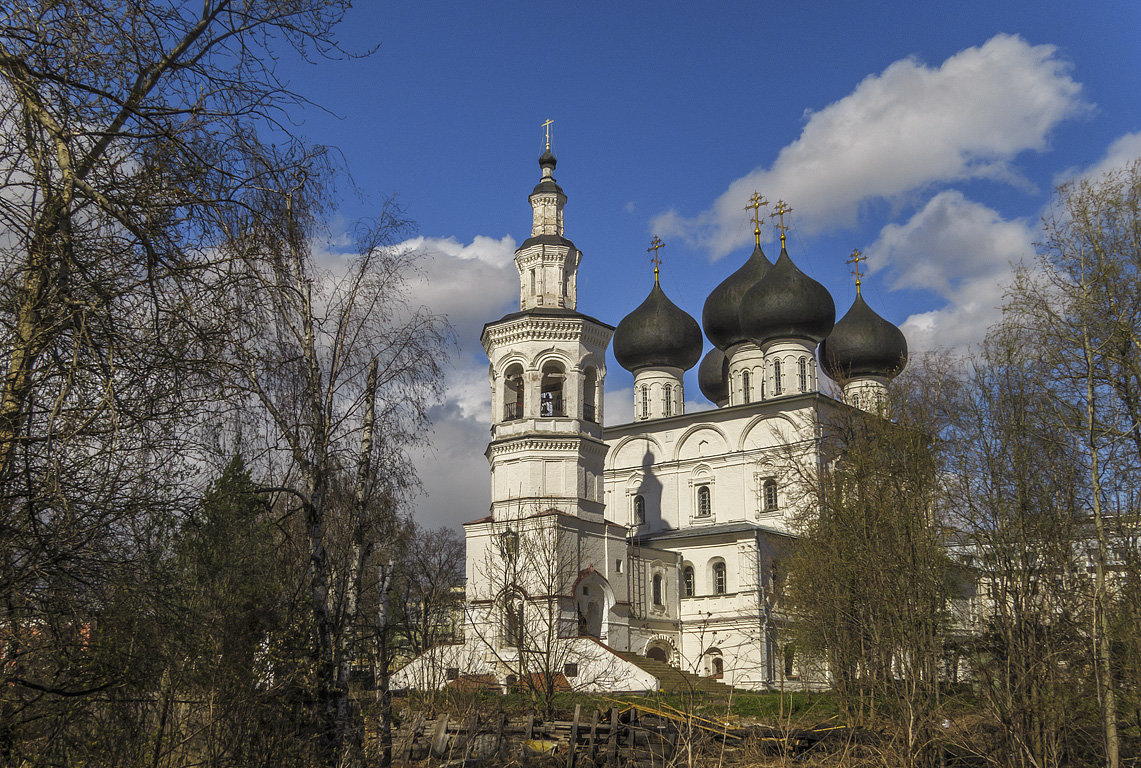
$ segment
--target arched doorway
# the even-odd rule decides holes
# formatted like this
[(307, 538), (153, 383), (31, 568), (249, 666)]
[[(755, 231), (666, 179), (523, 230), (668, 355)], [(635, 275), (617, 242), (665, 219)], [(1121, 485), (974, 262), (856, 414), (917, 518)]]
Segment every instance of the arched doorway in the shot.
[(648, 649), (646, 655), (649, 659), (663, 663), (668, 663), (668, 654), (666, 650), (659, 646), (655, 646)]

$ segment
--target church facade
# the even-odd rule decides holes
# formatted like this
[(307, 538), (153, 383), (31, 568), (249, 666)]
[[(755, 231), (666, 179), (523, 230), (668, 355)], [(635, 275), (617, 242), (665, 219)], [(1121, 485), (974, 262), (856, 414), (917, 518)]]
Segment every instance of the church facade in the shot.
[[(520, 309), (486, 325), (481, 340), (490, 362), (492, 438), (486, 451), (491, 473), (491, 514), (466, 524), (467, 576), (464, 642), (433, 650), (395, 674), (395, 687), (434, 687), (468, 681), (505, 686), (527, 679), (585, 690), (653, 690), (661, 685), (660, 663), (741, 688), (771, 688), (801, 672), (782, 642), (781, 560), (794, 540), (789, 509), (805, 492), (803, 479), (788, 468), (816, 463), (819, 429), (830, 414), (855, 408), (875, 411), (889, 381), (907, 362), (903, 333), (874, 313), (860, 296), (839, 323), (829, 291), (797, 268), (784, 246), (774, 264), (760, 246), (759, 197), (753, 195), (756, 246), (748, 260), (709, 294), (700, 324), (668, 299), (657, 276), (646, 300), (614, 327), (578, 311), (577, 268), (583, 255), (563, 231), (564, 192), (553, 177), (557, 161), (548, 149), (539, 159), (540, 180), (531, 193), (532, 233), (515, 252), (520, 284)], [(634, 422), (603, 428), (606, 350), (611, 343), (618, 363), (634, 373)], [(687, 414), (682, 375), (699, 363), (699, 387), (716, 409)], [(702, 358), (703, 332), (715, 346)]]

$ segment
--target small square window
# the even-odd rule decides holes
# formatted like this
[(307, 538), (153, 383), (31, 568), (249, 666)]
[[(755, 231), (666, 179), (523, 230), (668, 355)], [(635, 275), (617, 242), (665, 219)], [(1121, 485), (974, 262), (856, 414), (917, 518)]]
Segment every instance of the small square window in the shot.
[(574, 678), (578, 676), (579, 672), (577, 663), (566, 663), (564, 666), (564, 677), (569, 678)]
[(446, 679), (450, 681), (458, 679), (459, 675), (459, 669), (455, 667), (450, 667), (446, 669)]

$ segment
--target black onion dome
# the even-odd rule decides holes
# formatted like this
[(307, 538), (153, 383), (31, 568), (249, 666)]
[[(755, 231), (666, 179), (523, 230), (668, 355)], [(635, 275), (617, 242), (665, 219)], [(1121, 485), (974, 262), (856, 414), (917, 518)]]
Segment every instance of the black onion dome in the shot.
[(743, 296), (772, 269), (772, 264), (758, 244), (745, 263), (722, 282), (709, 294), (703, 307), (702, 322), (706, 335), (714, 345), (724, 351), (732, 345), (750, 340), (741, 331), (739, 313)]
[(668, 299), (656, 281), (647, 299), (619, 323), (613, 337), (614, 355), (619, 364), (631, 372), (647, 367), (674, 367), (686, 370), (693, 367), (700, 358), (703, 345), (701, 330), (696, 321)]
[(783, 247), (780, 256), (765, 278), (746, 293), (741, 302), (740, 321), (742, 332), (759, 346), (776, 339), (799, 338), (819, 342), (831, 331), (835, 322), (835, 304), (829, 292), (822, 284), (807, 276), (793, 262)]
[(860, 376), (894, 377), (905, 367), (907, 360), (907, 342), (901, 330), (881, 317), (868, 306), (859, 293), (851, 308), (823, 341), (820, 350), (821, 367), (830, 377), (837, 380)]
[[(556, 182), (553, 175), (545, 175), (532, 191), (532, 195), (544, 193), (553, 193), (564, 194), (562, 189)], [(556, 166), (557, 162), (555, 155), (548, 149), (539, 157), (539, 164), (541, 168), (548, 169), (552, 173)]]
[(729, 380), (728, 359), (719, 348), (713, 347), (702, 360), (698, 370), (698, 381), (701, 392), (712, 402), (719, 405), (729, 400)]

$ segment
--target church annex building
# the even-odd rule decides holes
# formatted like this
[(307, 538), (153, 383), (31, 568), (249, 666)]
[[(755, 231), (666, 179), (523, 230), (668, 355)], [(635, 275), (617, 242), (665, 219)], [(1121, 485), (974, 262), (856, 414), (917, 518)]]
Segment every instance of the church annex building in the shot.
[[(783, 245), (774, 264), (761, 249), (759, 222), (752, 255), (708, 295), (700, 324), (668, 299), (657, 279), (644, 302), (614, 327), (578, 311), (576, 275), (582, 254), (563, 232), (564, 192), (554, 178), (556, 159), (548, 148), (539, 159), (541, 177), (529, 197), (533, 215), (531, 236), (515, 251), (520, 285), (520, 309), (486, 325), (481, 340), (490, 362), (492, 437), (486, 451), (491, 473), (491, 514), (466, 524), (466, 598), (463, 642), (434, 648), (393, 675), (393, 688), (432, 688), (465, 683), (508, 686), (527, 678), (585, 691), (643, 691), (661, 688), (666, 666), (739, 688), (768, 689), (800, 674), (799, 660), (781, 650), (782, 615), (773, 596), (783, 554), (793, 539), (787, 509), (797, 479), (782, 470), (790, 458), (814, 462), (818, 427), (830, 413), (877, 409), (888, 382), (907, 362), (904, 334), (873, 311), (860, 295), (839, 323), (828, 289), (799, 270)], [(603, 428), (606, 349), (612, 342), (617, 363), (634, 373), (634, 422)], [(683, 372), (699, 363), (700, 389), (717, 409), (684, 414)], [(702, 361), (703, 331), (715, 346)]]

